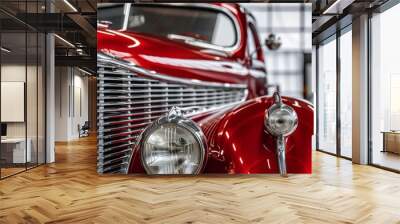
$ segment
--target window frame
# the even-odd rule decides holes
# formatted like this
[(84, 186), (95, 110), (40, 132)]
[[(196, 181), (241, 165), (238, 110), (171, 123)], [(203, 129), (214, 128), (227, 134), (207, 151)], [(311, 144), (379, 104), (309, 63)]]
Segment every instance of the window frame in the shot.
[[(325, 153), (341, 158), (352, 161), (352, 158), (342, 155), (341, 144), (341, 119), (340, 115), (341, 111), (340, 104), (341, 106), (341, 96), (340, 92), (341, 76), (341, 69), (340, 65), (341, 55), (340, 49), (341, 36), (348, 32), (352, 32), (352, 22), (337, 30), (332, 35), (328, 36), (323, 39), (320, 39), (316, 45), (316, 90), (317, 88), (316, 95), (316, 108), (315, 112), (316, 116), (316, 151)], [(319, 53), (319, 49), (321, 45), (331, 41), (336, 41), (336, 59), (335, 64), (336, 62), (336, 150), (334, 153), (326, 151), (327, 150), (320, 149), (319, 134), (320, 130), (319, 129), (319, 121), (318, 117), (320, 108), (319, 107), (319, 84), (320, 86), (319, 61), (320, 56)]]
[(383, 165), (377, 164), (373, 162), (373, 155), (374, 151), (373, 142), (373, 130), (372, 123), (373, 125), (372, 116), (373, 118), (372, 109), (373, 106), (372, 101), (372, 94), (373, 90), (372, 85), (373, 68), (372, 66), (373, 60), (372, 62), (373, 55), (372, 57), (373, 52), (372, 49), (373, 45), (372, 40), (372, 20), (375, 14), (379, 14), (383, 13), (388, 10), (397, 5), (400, 4), (397, 0), (388, 0), (388, 1), (376, 8), (372, 10), (368, 11), (368, 29), (367, 33), (368, 43), (368, 66), (367, 70), (368, 80), (368, 87), (367, 85), (368, 93), (368, 106), (367, 104), (368, 110), (368, 126), (367, 130), (368, 134), (368, 150), (367, 154), (368, 158), (368, 165), (385, 170), (397, 173), (400, 173), (400, 170), (394, 169)]

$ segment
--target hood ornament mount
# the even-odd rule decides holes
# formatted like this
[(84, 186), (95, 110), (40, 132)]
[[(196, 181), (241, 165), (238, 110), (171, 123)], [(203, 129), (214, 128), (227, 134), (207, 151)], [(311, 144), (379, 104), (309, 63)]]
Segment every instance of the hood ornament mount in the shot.
[[(286, 177), (288, 177), (287, 173), (286, 162), (286, 140), (285, 136), (281, 134), (282, 135), (280, 135), (276, 137), (276, 146), (278, 161), (278, 165), (279, 171), (281, 176)], [(276, 106), (282, 107), (283, 104), (282, 101), (280, 94), (277, 92), (275, 92), (273, 96), (275, 103)]]
[(174, 106), (173, 106), (167, 114), (167, 118), (170, 120), (176, 119), (177, 118), (181, 118), (183, 117), (183, 113), (181, 108)]
[(286, 138), (282, 135), (276, 138), (276, 142), (278, 161), (278, 165), (279, 171), (281, 176), (286, 177), (288, 177), (287, 173), (286, 164), (286, 155), (285, 157), (286, 151), (286, 141), (285, 143)]

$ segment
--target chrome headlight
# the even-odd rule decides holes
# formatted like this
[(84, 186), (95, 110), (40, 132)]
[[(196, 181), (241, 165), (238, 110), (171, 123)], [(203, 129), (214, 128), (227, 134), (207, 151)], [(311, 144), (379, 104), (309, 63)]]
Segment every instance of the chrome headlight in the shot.
[(297, 127), (298, 123), (298, 119), (297, 114), (291, 107), (287, 105), (282, 103), (279, 94), (275, 93), (274, 96), (275, 100), (275, 104), (270, 107), (265, 114), (264, 124), (266, 128), (269, 133), (275, 136), (287, 136), (294, 132)]
[(203, 133), (196, 123), (182, 116), (181, 111), (175, 107), (165, 116), (160, 118), (145, 130), (142, 136), (140, 144), (141, 148), (141, 160), (144, 168), (148, 174), (198, 174), (202, 168), (205, 156), (206, 142)]

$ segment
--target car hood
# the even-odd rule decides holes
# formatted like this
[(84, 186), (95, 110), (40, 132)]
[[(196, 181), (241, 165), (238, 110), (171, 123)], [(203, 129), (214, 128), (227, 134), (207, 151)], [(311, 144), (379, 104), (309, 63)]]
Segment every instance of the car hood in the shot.
[(98, 31), (98, 52), (108, 54), (133, 63), (140, 67), (166, 75), (181, 78), (224, 83), (246, 83), (247, 70), (242, 64), (226, 53), (214, 50), (196, 47), (185, 43), (154, 36), (130, 32), (124, 32), (105, 29)]

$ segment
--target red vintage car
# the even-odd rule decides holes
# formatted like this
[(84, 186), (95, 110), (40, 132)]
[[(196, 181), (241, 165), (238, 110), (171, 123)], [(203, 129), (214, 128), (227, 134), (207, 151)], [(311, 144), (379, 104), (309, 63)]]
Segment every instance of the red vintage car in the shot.
[(224, 3), (208, 4), (131, 4), (103, 4), (99, 6), (98, 17), (98, 173), (190, 174), (209, 173), (245, 174), (264, 173), (279, 173), (285, 177), (288, 173), (311, 173), (311, 155), (313, 128), (313, 106), (303, 100), (287, 97), (282, 97), (277, 93), (266, 97), (266, 73), (263, 48), (258, 36), (254, 17), (245, 9), (237, 4)]

